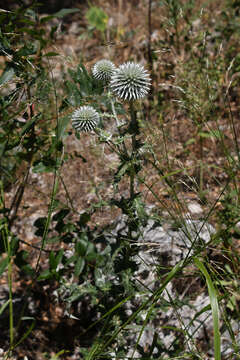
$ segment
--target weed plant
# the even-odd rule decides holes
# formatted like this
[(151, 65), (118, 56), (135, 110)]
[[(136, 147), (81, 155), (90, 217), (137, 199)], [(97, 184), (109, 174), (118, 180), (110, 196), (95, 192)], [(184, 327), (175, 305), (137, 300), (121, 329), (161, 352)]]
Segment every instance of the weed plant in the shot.
[[(234, 40), (224, 55), (221, 49), (222, 43), (216, 40), (214, 47), (207, 33), (200, 31), (210, 24), (194, 1), (188, 2), (166, 1), (155, 1), (154, 6), (165, 10), (168, 46), (176, 58), (163, 75), (168, 83), (173, 102), (151, 85), (153, 79), (155, 85), (158, 75), (154, 70), (159, 60), (155, 55), (162, 42), (147, 45), (152, 53), (150, 65), (152, 80), (143, 64), (129, 59), (122, 63), (107, 59), (96, 61), (90, 69), (82, 63), (64, 70), (60, 79), (54, 79), (52, 64), (58, 53), (48, 50), (55, 40), (57, 25), (46, 37), (44, 25), (55, 18), (63, 17), (78, 9), (64, 9), (53, 15), (39, 18), (36, 5), (22, 6), (9, 12), (0, 9), (0, 53), (4, 58), (0, 79), (1, 92), (0, 135), (0, 268), (1, 284), (6, 285), (7, 297), (2, 290), (0, 307), (3, 359), (12, 359), (23, 352), (28, 359), (43, 358), (71, 358), (72, 353), (84, 360), (111, 359), (240, 359), (239, 334), (240, 313), (239, 308), (239, 164), (238, 113), (233, 110), (235, 80), (238, 69), (237, 45)], [(107, 155), (114, 155), (115, 162), (110, 172), (109, 193), (103, 180), (105, 196), (101, 196), (98, 185), (95, 190), (98, 200), (79, 211), (64, 180), (63, 169), (67, 168), (70, 160), (80, 158), (82, 167), (87, 167), (91, 141), (104, 157), (101, 166), (108, 171)], [(35, 238), (39, 239), (38, 243), (26, 241), (16, 229), (24, 207), (31, 206), (23, 201), (32, 175), (40, 177), (47, 173), (51, 179), (51, 191), (45, 216), (37, 216), (34, 223)], [(173, 234), (184, 234), (180, 260), (173, 265), (168, 261), (169, 253), (156, 256), (155, 247), (162, 244), (144, 243), (144, 234), (151, 224), (160, 233), (167, 224)], [(234, 3), (227, 1), (216, 29), (224, 39), (229, 41), (238, 16)], [(92, 30), (100, 31), (101, 41), (105, 34), (107, 14), (101, 9), (90, 5), (86, 17)], [(117, 209), (120, 221), (101, 225), (93, 222), (96, 212)], [(201, 218), (196, 220), (188, 211), (187, 194), (191, 192), (203, 208)], [(39, 346), (35, 343), (38, 331), (52, 338), (53, 349), (44, 348), (39, 356)], [(74, 137), (83, 149), (80, 155), (68, 152), (68, 144)], [(147, 285), (138, 277), (141, 266), (152, 275), (152, 282)], [(201, 241), (201, 230), (211, 222), (216, 230), (208, 234), (207, 242)], [(192, 300), (198, 297), (193, 292), (204, 294), (207, 302), (195, 309)], [(186, 323), (183, 312), (184, 307), (195, 313)], [(184, 124), (175, 126), (174, 112), (180, 114)], [(169, 319), (163, 321), (159, 314), (171, 315), (177, 321), (173, 324)], [(199, 329), (206, 335), (204, 339), (196, 338)], [(191, 44), (193, 48), (182, 61), (182, 57)], [(212, 147), (220, 158), (213, 158)], [(46, 318), (49, 329), (43, 331)], [(202, 21), (202, 27), (196, 22), (196, 17)], [(149, 207), (149, 202), (154, 203), (153, 211)], [(167, 82), (159, 84), (163, 90)], [(61, 188), (65, 199), (59, 196)], [(151, 28), (155, 24), (151, 15)], [(123, 228), (118, 232), (119, 222)], [(17, 306), (17, 297), (21, 305)]]

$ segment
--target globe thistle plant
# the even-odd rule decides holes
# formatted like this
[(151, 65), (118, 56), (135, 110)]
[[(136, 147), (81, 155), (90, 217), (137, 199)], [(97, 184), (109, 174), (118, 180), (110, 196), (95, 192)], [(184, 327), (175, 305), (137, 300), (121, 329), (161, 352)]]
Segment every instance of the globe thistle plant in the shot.
[(112, 76), (116, 69), (115, 65), (110, 61), (108, 60), (103, 59), (103, 60), (98, 61), (93, 67), (92, 69), (93, 77), (98, 80), (106, 82), (109, 82)]
[(82, 106), (77, 109), (73, 112), (71, 120), (72, 120), (72, 125), (75, 130), (87, 132), (92, 130), (97, 127), (97, 125), (99, 122), (100, 118), (98, 113), (93, 107), (89, 106)]
[(144, 67), (139, 64), (132, 62), (128, 62), (121, 65), (113, 74), (111, 79), (110, 86), (113, 92), (119, 97), (125, 100), (133, 100), (140, 99), (146, 96), (149, 91), (151, 81), (148, 72), (144, 68)]

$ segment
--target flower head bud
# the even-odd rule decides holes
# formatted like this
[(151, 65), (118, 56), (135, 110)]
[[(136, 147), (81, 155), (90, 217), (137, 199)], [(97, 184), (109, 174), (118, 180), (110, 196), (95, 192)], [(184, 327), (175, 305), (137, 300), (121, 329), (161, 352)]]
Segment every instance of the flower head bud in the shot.
[(148, 72), (144, 68), (144, 67), (139, 64), (132, 62), (128, 62), (121, 65), (113, 74), (111, 79), (110, 86), (114, 93), (119, 97), (125, 100), (134, 100), (142, 98), (146, 96), (149, 91), (151, 81)]
[(116, 69), (115, 65), (110, 61), (108, 60), (103, 59), (103, 60), (98, 61), (93, 67), (92, 69), (93, 77), (98, 80), (100, 80), (106, 82), (110, 81), (111, 78)]
[(72, 125), (75, 130), (80, 131), (86, 131), (84, 132), (90, 131), (97, 127), (100, 118), (98, 113), (93, 107), (89, 106), (82, 106), (77, 109), (73, 112), (71, 120), (72, 120)]

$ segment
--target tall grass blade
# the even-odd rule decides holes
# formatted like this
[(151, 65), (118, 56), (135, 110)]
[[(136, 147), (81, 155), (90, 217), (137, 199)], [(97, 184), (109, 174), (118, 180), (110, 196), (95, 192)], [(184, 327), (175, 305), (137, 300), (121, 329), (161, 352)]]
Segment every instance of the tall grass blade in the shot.
[(5, 309), (8, 305), (10, 301), (10, 299), (9, 299), (1, 306), (0, 311), (0, 316), (1, 316)]
[(208, 288), (208, 290), (210, 301), (213, 320), (214, 340), (214, 352), (215, 360), (221, 360), (221, 340), (219, 326), (219, 308), (218, 304), (217, 293), (213, 283), (210, 275), (203, 263), (203, 262), (198, 259), (199, 258), (194, 258), (194, 260), (195, 264), (205, 277)]

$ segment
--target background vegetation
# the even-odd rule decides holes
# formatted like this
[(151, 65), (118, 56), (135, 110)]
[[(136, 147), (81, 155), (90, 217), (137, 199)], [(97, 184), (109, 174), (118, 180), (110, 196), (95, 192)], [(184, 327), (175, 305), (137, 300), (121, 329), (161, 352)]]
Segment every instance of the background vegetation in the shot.
[[(240, 60), (239, 50), (240, 26), (240, 3), (236, 0), (214, 0), (100, 1), (89, 2), (73, 1), (62, 9), (25, 1), (11, 2), (0, 10), (0, 245), (0, 300), (1, 334), (0, 345), (3, 359), (183, 359), (239, 359), (240, 292), (239, 288), (240, 264), (239, 240), (240, 236), (239, 141), (239, 108), (238, 104)], [(102, 85), (92, 78), (91, 67), (102, 58), (110, 59), (117, 66), (127, 61), (141, 63), (151, 73), (152, 87), (148, 98), (136, 104), (134, 111), (137, 128), (129, 127), (134, 115), (123, 101), (113, 99)], [(141, 243), (143, 229), (149, 225), (149, 221), (175, 229), (185, 229), (185, 235), (191, 244), (190, 249), (176, 265), (171, 265), (164, 257), (148, 264), (140, 255), (140, 251), (148, 253), (149, 248)], [(90, 105), (103, 114), (99, 131), (95, 133), (74, 133), (71, 124), (71, 113), (80, 105)], [(142, 335), (159, 315), (170, 309), (177, 315), (179, 323), (164, 326), (166, 333), (173, 332), (174, 340), (167, 348), (157, 332), (153, 330), (146, 343), (141, 342)], [(194, 316), (187, 326), (181, 322), (183, 304), (188, 305), (196, 294), (205, 294), (209, 301)], [(199, 229), (190, 234), (186, 225), (189, 220), (199, 220), (203, 224), (211, 224), (215, 229), (207, 243), (198, 243)], [(205, 331), (205, 338), (201, 341), (189, 330), (192, 322), (208, 312), (212, 323), (211, 331), (206, 330), (206, 323), (201, 319), (199, 327)], [(141, 264), (154, 274), (151, 286), (139, 286), (138, 270)], [(129, 183), (134, 172), (136, 191), (129, 191)], [(169, 284), (177, 284), (174, 299), (169, 292)], [(227, 352), (221, 347), (227, 332), (229, 339)], [(121, 221), (126, 228), (125, 233), (115, 231)], [(191, 280), (192, 284), (183, 300), (184, 290)], [(133, 150), (131, 140), (134, 136), (138, 139)], [(116, 115), (122, 126), (115, 126)]]

